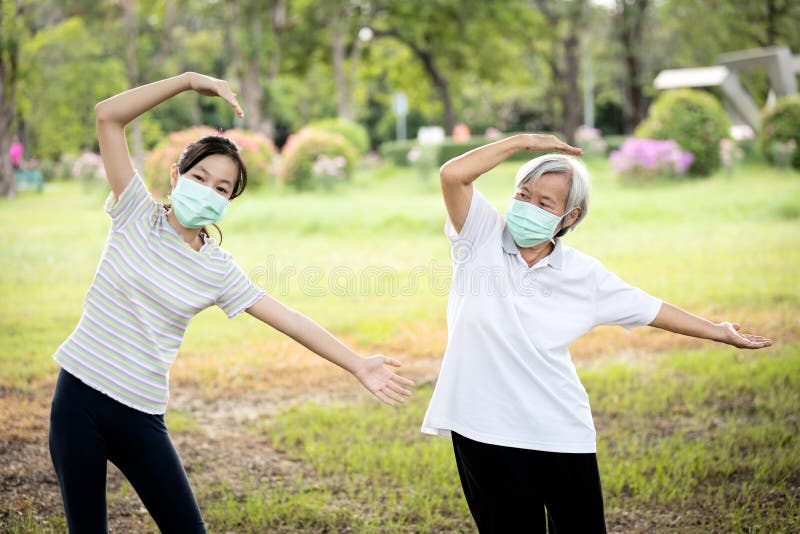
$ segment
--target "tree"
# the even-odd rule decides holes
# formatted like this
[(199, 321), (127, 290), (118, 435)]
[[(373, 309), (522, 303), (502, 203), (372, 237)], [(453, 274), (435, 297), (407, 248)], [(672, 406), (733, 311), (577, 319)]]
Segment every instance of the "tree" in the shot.
[(535, 0), (535, 5), (544, 16), (548, 24), (552, 47), (548, 59), (552, 77), (551, 82), (561, 105), (561, 127), (568, 143), (574, 143), (574, 134), (581, 122), (581, 98), (579, 88), (580, 64), (580, 38), (585, 18), (585, 0), (572, 0), (554, 3), (546, 0)]
[(444, 128), (451, 132), (457, 120), (453, 102), (451, 77), (463, 66), (471, 50), (471, 43), (464, 42), (464, 25), (472, 21), (480, 21), (483, 3), (475, 1), (440, 0), (436, 2), (421, 0), (398, 2), (385, 0), (375, 3), (376, 7), (373, 31), (376, 38), (392, 38), (410, 49), (425, 70), (442, 103)]
[(617, 0), (616, 11), (614, 15), (616, 36), (622, 46), (623, 52), (622, 60), (625, 67), (623, 110), (625, 133), (631, 133), (646, 116), (646, 105), (643, 88), (644, 83), (643, 79), (644, 71), (642, 52), (644, 45), (644, 30), (648, 14), (649, 0)]
[(12, 198), (16, 192), (12, 165), (8, 156), (13, 134), (12, 126), (16, 111), (17, 97), (17, 86), (20, 75), (20, 52), (21, 44), (24, 33), (24, 25), (22, 13), (22, 2), (18, 0), (0, 0), (0, 194)]
[[(281, 52), (280, 39), (288, 24), (286, 0), (270, 0), (266, 2), (255, 1), (231, 2), (228, 7), (231, 24), (233, 31), (229, 33), (229, 43), (233, 53), (234, 70), (239, 81), (242, 101), (245, 111), (245, 124), (247, 128), (264, 133), (267, 137), (274, 138), (275, 126), (271, 102), (265, 107), (265, 92), (269, 94), (280, 70)], [(266, 80), (266, 92), (261, 81)]]
[(93, 148), (97, 142), (94, 126), (94, 107), (96, 103), (110, 95), (124, 90), (126, 86), (124, 64), (121, 60), (105, 53), (100, 39), (88, 29), (81, 18), (72, 17), (40, 30), (23, 45), (22, 56), (30, 71), (20, 85), (19, 115), (28, 125), (30, 151), (43, 158), (56, 159), (63, 153), (75, 153), (84, 148)]

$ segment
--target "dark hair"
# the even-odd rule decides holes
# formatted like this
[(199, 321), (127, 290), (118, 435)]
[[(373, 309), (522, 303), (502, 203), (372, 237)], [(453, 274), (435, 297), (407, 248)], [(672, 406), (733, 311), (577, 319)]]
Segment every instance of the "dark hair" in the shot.
[[(247, 183), (247, 170), (237, 145), (229, 139), (220, 135), (208, 135), (200, 138), (187, 146), (178, 159), (177, 164), (179, 173), (183, 174), (193, 167), (201, 160), (211, 155), (219, 154), (231, 157), (238, 169), (238, 175), (230, 199), (230, 201), (244, 193)], [(205, 226), (200, 229), (200, 236), (208, 237), (208, 232)], [(218, 226), (213, 224), (220, 236), (220, 245), (222, 242), (222, 233)], [(165, 205), (167, 209), (171, 205)]]

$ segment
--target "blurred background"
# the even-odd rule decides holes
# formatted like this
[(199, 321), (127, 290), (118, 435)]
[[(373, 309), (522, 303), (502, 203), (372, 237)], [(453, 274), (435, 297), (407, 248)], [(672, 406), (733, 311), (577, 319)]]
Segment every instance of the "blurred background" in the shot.
[[(553, 133), (581, 147), (594, 184), (589, 216), (564, 242), (598, 259), (629, 283), (712, 321), (739, 321), (745, 330), (775, 339), (771, 349), (750, 352), (649, 329), (598, 328), (569, 348), (592, 402), (609, 532), (800, 532), (800, 143), (800, 3), (789, 0), (327, 0), (138, 0), (0, 0), (0, 348), (0, 532), (64, 532), (65, 525), (59, 492), (47, 449), (49, 405), (58, 368), (50, 356), (76, 325), (110, 225), (102, 207), (108, 193), (94, 127), (94, 104), (123, 90), (191, 70), (226, 79), (237, 93), (246, 117), (239, 121), (223, 101), (184, 92), (139, 118), (126, 130), (132, 153), (154, 197), (163, 201), (169, 189), (169, 168), (186, 145), (203, 134), (221, 132), (239, 144), (249, 170), (249, 187), (212, 232), (254, 281), (276, 298), (312, 317), (361, 354), (383, 353), (404, 361), (402, 373), (418, 382), (412, 402), (399, 410), (378, 405), (351, 377), (246, 314), (229, 322), (217, 307), (194, 317), (172, 371), (168, 424), (211, 532), (474, 532), (448, 440), (421, 435), (419, 429), (447, 342), (446, 313), (451, 267), (438, 175), (440, 164), (472, 148), (520, 132)], [(128, 481), (109, 463), (108, 501), (111, 532), (157, 532)], [(501, 212), (506, 207), (517, 168), (534, 154), (519, 153), (478, 180), (477, 187)]]

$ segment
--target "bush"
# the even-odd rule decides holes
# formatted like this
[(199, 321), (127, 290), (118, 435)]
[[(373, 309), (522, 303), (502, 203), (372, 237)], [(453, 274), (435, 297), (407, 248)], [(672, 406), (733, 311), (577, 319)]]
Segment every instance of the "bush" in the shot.
[(690, 167), (694, 159), (692, 153), (682, 152), (675, 141), (665, 140), (637, 139), (629, 138), (622, 145), (620, 149), (612, 152), (609, 159), (613, 168), (624, 180), (634, 182), (645, 182), (661, 177), (671, 177), (682, 176)]
[(232, 140), (239, 148), (243, 159), (248, 170), (248, 186), (256, 185), (269, 181), (273, 173), (276, 150), (271, 141), (262, 134), (240, 130), (230, 130), (224, 133), (206, 126), (199, 126), (172, 133), (146, 156), (144, 167), (146, 182), (151, 193), (155, 196), (164, 198), (170, 191), (170, 172), (172, 164), (176, 162), (185, 148), (191, 143), (204, 136), (211, 135), (222, 135)]
[(762, 120), (759, 141), (760, 152), (770, 163), (779, 164), (781, 155), (785, 154), (794, 144), (794, 153), (787, 156), (792, 158), (791, 165), (796, 169), (800, 169), (800, 150), (796, 150), (800, 142), (800, 94), (779, 99), (773, 109), (765, 114)]
[(277, 150), (272, 141), (261, 133), (246, 130), (232, 129), (221, 134), (228, 138), (238, 146), (248, 172), (248, 187), (272, 182), (276, 174)]
[(342, 135), (357, 151), (359, 157), (368, 152), (370, 147), (370, 143), (367, 130), (361, 125), (357, 123), (343, 119), (335, 118), (329, 118), (313, 122), (307, 125), (307, 127), (323, 130), (330, 133)]
[(661, 95), (650, 108), (648, 118), (636, 129), (635, 137), (664, 140), (674, 140), (682, 149), (692, 153), (694, 160), (687, 173), (694, 176), (708, 176), (721, 166), (719, 147), (721, 140), (728, 137), (730, 123), (721, 105), (712, 95), (701, 91), (686, 89), (665, 92)]
[[(278, 175), (281, 182), (299, 190), (316, 188), (319, 184), (328, 188), (333, 180), (348, 180), (358, 159), (357, 149), (342, 135), (314, 128), (306, 127), (289, 137), (283, 149)], [(333, 168), (336, 172), (332, 173)]]
[(416, 140), (393, 141), (388, 141), (381, 144), (378, 150), (380, 155), (383, 159), (391, 161), (395, 166), (410, 166), (411, 162), (408, 158), (408, 154), (416, 144)]

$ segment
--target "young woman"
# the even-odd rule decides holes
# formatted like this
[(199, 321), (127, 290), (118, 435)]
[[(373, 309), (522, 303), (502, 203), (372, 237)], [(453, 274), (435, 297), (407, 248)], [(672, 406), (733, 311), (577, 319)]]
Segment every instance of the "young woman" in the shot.
[(215, 304), (231, 318), (245, 311), (299, 342), (312, 351), (353, 374), (377, 398), (390, 405), (406, 400), (414, 383), (391, 372), (385, 365), (400, 367), (400, 362), (380, 355), (361, 358), (308, 317), (279, 303), (253, 284), (229, 254), (203, 228), (220, 220), (232, 200), (244, 192), (248, 175), (236, 146), (224, 137), (208, 136), (190, 144), (171, 169), (171, 207), (154, 201), (132, 164), (124, 132), (125, 124), (172, 96), (187, 90), (225, 99), (240, 117), (244, 115), (227, 82), (191, 72), (123, 92), (96, 105), (96, 124), (102, 158), (111, 190), (104, 209), (111, 217), (111, 228), (95, 276), (87, 294), (79, 324), (53, 356), (61, 366), (51, 407), (49, 447), (61, 490), (70, 532), (107, 532), (105, 481), (107, 460), (113, 462), (128, 479), (162, 532), (205, 532), (204, 524), (186, 475), (165, 426), (169, 371), (191, 317)]
[(550, 532), (591, 534), (605, 531), (603, 503), (596, 453), (595, 433), (588, 397), (569, 356), (568, 346), (597, 325), (612, 324), (631, 328), (648, 325), (674, 332), (752, 349), (770, 346), (769, 338), (741, 333), (738, 323), (714, 323), (681, 310), (623, 282), (598, 261), (562, 244), (560, 237), (577, 226), (587, 215), (590, 189), (589, 173), (579, 159), (559, 154), (547, 154), (531, 160), (518, 169), (512, 198), (504, 217), (472, 185), (476, 179), (519, 151), (558, 151), (580, 156), (581, 151), (549, 135), (521, 134), (481, 147), (449, 161), (441, 169), (441, 186), (448, 217), (444, 230), (452, 243), (453, 279), (448, 306), (448, 343), (437, 384), (423, 424), (423, 432), (451, 437), (461, 483), (472, 514), (481, 533), (545, 532), (545, 509), (550, 523)]

